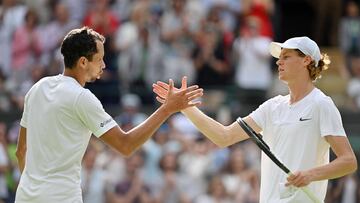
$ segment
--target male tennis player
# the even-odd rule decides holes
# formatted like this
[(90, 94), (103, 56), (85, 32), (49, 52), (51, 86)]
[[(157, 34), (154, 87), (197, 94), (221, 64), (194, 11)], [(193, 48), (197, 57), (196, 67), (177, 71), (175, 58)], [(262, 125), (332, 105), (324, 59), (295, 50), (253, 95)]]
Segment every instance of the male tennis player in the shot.
[(171, 87), (166, 102), (162, 105), (143, 123), (128, 132), (124, 132), (104, 110), (99, 100), (88, 90), (83, 87), (85, 83), (94, 81), (100, 78), (105, 66), (103, 59), (104, 55), (104, 37), (89, 28), (71, 30), (65, 37), (61, 46), (61, 52), (64, 57), (65, 69), (63, 74), (42, 79), (32, 87), (25, 97), (25, 104), (22, 118), (17, 150), (17, 156), (22, 174), (16, 195), (15, 203), (82, 203), (82, 197), (80, 179), (81, 161), (92, 133), (114, 149), (125, 155), (129, 155), (147, 140), (171, 114), (187, 107), (195, 106), (200, 103), (191, 101), (203, 95), (201, 90), (196, 85), (177, 92), (172, 91), (173, 81), (169, 81)]
[[(289, 89), (289, 94), (285, 96), (277, 96), (265, 102), (243, 120), (257, 132), (263, 131), (264, 140), (269, 146), (272, 152), (292, 171), (297, 171), (288, 177), (285, 173), (266, 156), (262, 153), (261, 171), (260, 203), (267, 203), (312, 202), (306, 194), (297, 187), (308, 186), (313, 194), (322, 201), (325, 199), (328, 179), (334, 179), (353, 172), (357, 169), (357, 161), (343, 128), (340, 114), (333, 101), (320, 90), (314, 86), (314, 82), (320, 75), (322, 71), (327, 69), (330, 61), (326, 54), (321, 54), (318, 45), (312, 40), (307, 37), (296, 37), (281, 43), (271, 42), (270, 47), (271, 55), (278, 58), (277, 62), (279, 75), (279, 79), (287, 84)], [(249, 138), (236, 121), (227, 127), (207, 116), (196, 107), (192, 107), (181, 111), (198, 127), (200, 131), (218, 146), (225, 147)], [(164, 102), (169, 85), (159, 81), (153, 88), (159, 102)], [(329, 146), (336, 155), (336, 159), (329, 163)], [(180, 89), (186, 88), (186, 80)]]

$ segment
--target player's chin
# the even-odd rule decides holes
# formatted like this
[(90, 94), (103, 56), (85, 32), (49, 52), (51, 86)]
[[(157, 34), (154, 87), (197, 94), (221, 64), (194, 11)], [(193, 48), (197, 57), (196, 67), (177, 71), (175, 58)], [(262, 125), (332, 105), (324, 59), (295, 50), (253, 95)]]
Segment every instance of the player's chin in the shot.
[(286, 77), (282, 74), (280, 72), (278, 76), (279, 80), (280, 80), (284, 82), (286, 82)]
[(96, 76), (98, 77), (93, 77), (88, 81), (90, 82), (94, 82), (98, 79), (100, 79), (100, 76)]

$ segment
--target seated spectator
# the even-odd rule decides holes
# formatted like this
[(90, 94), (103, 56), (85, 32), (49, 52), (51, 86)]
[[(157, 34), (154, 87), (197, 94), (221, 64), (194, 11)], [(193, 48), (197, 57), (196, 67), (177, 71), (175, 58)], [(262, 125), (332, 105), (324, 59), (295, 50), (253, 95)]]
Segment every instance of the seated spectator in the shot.
[[(222, 180), (220, 176), (218, 176), (214, 175), (216, 176), (212, 176), (209, 182), (208, 187), (207, 193), (196, 198), (195, 203), (219, 203), (217, 202), (226, 203), (230, 203), (234, 202), (229, 196)], [(238, 201), (234, 201), (236, 202), (240, 203)]]
[(161, 171), (161, 176), (157, 182), (157, 186), (154, 185), (155, 191), (154, 191), (156, 199), (156, 203), (164, 203), (162, 202), (171, 203), (191, 203), (191, 190), (193, 190), (195, 185), (192, 179), (188, 175), (184, 174), (179, 171), (178, 158), (178, 154), (172, 152), (168, 152), (163, 154), (159, 164)]
[(225, 168), (222, 178), (224, 182), (225, 187), (232, 198), (238, 203), (254, 203), (259, 202), (259, 189), (260, 185), (259, 177), (256, 171), (249, 168), (246, 162), (246, 157), (242, 148), (236, 147), (232, 149), (228, 163), (228, 164)]
[(138, 151), (130, 157), (126, 159), (125, 167), (126, 165), (126, 171), (125, 178), (113, 186), (107, 193), (107, 198), (109, 203), (127, 202), (128, 203), (146, 203), (153, 202), (153, 197), (151, 196), (151, 192), (150, 188), (144, 183), (143, 178), (143, 172), (141, 171), (145, 157), (143, 156), (145, 155), (143, 151)]

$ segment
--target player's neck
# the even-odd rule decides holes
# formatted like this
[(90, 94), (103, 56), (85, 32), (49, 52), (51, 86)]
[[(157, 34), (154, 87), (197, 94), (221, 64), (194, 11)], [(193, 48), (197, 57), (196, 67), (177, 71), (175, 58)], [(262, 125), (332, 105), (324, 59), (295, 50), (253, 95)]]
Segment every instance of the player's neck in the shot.
[(85, 80), (80, 76), (84, 74), (80, 74), (77, 70), (73, 69), (65, 68), (63, 75), (66, 76), (74, 78), (80, 85), (84, 87), (85, 85)]
[(299, 101), (309, 94), (315, 87), (313, 83), (311, 82), (303, 82), (295, 85), (296, 84), (287, 86), (289, 87), (290, 99), (289, 103), (291, 104), (295, 103)]

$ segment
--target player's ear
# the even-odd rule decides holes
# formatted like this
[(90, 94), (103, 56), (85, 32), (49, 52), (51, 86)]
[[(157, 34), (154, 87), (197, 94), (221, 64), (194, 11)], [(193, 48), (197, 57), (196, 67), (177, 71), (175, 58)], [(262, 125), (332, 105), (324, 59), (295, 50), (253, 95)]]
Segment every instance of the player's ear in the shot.
[(305, 66), (308, 66), (311, 62), (312, 60), (310, 56), (305, 56), (304, 58), (304, 62)]
[(77, 67), (78, 66), (83, 69), (83, 68), (86, 69), (87, 68), (88, 60), (86, 57), (82, 56), (78, 59), (77, 63)]

